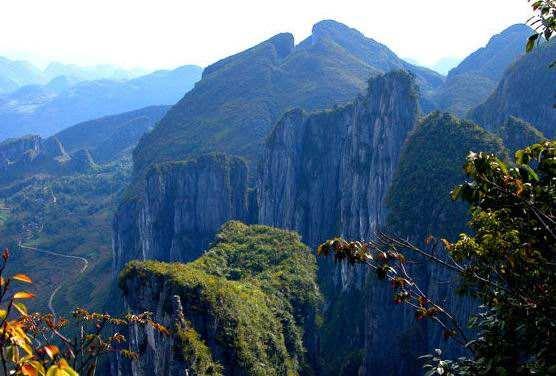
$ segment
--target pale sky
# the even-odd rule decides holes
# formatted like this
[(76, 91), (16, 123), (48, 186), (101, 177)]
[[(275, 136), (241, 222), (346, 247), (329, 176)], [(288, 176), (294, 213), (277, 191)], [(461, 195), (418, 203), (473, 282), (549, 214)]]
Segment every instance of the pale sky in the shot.
[(323, 19), (336, 19), (385, 44), (401, 57), (417, 61), (424, 65), (432, 65), (442, 57), (463, 57), (486, 43), (490, 36), (512, 24), (526, 21), (531, 14), (527, 0), (292, 0), (196, 0), (47, 0), (0, 0), (0, 56), (29, 59), (39, 65), (54, 61), (84, 65), (113, 64), (125, 67), (170, 68), (185, 64), (196, 64), (205, 66), (229, 55), (240, 51), (281, 32), (293, 32), (297, 43), (310, 34), (312, 24)]

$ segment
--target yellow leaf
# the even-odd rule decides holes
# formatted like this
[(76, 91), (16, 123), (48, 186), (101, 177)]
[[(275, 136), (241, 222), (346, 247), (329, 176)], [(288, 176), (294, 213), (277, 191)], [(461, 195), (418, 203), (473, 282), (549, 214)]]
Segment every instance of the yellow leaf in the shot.
[(27, 299), (34, 298), (35, 296), (34, 294), (27, 292), (21, 291), (23, 292), (18, 292), (14, 294), (13, 299)]
[(23, 303), (14, 302), (13, 305), (23, 316), (27, 316), (28, 313), (27, 308)]
[(46, 374), (46, 376), (57, 376), (62, 374), (61, 371), (57, 365), (54, 365), (50, 366)]
[(0, 319), (4, 319), (7, 315), (7, 311), (2, 309), (0, 309)]
[(27, 283), (32, 283), (32, 282), (31, 278), (24, 274), (17, 274), (13, 276), (12, 279)]
[(32, 349), (28, 343), (24, 341), (22, 341), (18, 343), (18, 346), (22, 348), (28, 355), (32, 355), (33, 354), (33, 350)]
[(48, 356), (52, 359), (58, 354), (59, 354), (59, 349), (57, 346), (53, 345), (47, 345), (43, 347)]

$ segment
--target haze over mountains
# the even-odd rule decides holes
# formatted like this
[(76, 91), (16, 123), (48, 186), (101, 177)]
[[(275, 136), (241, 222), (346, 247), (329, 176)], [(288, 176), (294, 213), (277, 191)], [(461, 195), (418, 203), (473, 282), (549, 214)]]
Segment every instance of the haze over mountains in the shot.
[(51, 62), (43, 71), (27, 61), (9, 59), (4, 57), (0, 57), (0, 94), (5, 94), (27, 85), (43, 85), (58, 77), (63, 76), (73, 81), (86, 81), (103, 79), (118, 80), (134, 78), (149, 73), (140, 69), (125, 69), (111, 65), (101, 65), (85, 67), (72, 64), (66, 64), (58, 62)]
[[(282, 33), (205, 68), (188, 66), (129, 79), (87, 80), (75, 67), (53, 66), (49, 72), (67, 72), (41, 85), (32, 84), (33, 67), (15, 65), (23, 78), (17, 89), (0, 97), (0, 139), (30, 133), (37, 134), (0, 142), (0, 203), (10, 209), (6, 217), (0, 210), (0, 236), (15, 244), (31, 245), (93, 260), (91, 270), (71, 278), (71, 283), (53, 279), (57, 266), (48, 259), (36, 259), (33, 264), (50, 283), (39, 288), (42, 296), (50, 296), (52, 286), (60, 284), (61, 294), (50, 297), (59, 311), (78, 304), (102, 310), (119, 310), (116, 275), (123, 269), (123, 299), (129, 309), (154, 311), (158, 320), (169, 327), (178, 324), (187, 329), (178, 336), (159, 338), (139, 329), (130, 346), (149, 354), (132, 367), (122, 359), (116, 365), (121, 374), (179, 374), (175, 367), (198, 367), (226, 375), (253, 373), (344, 375), (419, 375), (423, 369), (416, 357), (441, 344), (457, 355), (435, 330), (415, 321), (413, 313), (391, 306), (391, 293), (369, 282), (365, 270), (342, 268), (306, 255), (300, 239), (311, 248), (330, 237), (370, 238), (376, 229), (386, 227), (418, 242), (430, 234), (454, 236), (465, 230), (466, 206), (450, 203), (449, 190), (464, 178), (461, 167), (469, 151), (486, 151), (505, 158), (524, 145), (554, 136), (556, 118), (548, 92), (556, 87), (556, 73), (547, 66), (556, 59), (556, 43), (549, 43), (522, 57), (529, 28), (523, 25), (511, 25), (444, 75), (402, 60), (386, 46), (337, 21), (325, 20), (314, 25), (310, 37), (296, 44), (292, 34)], [(447, 289), (427, 285), (430, 277), (439, 274), (437, 269), (418, 266), (417, 275), (432, 295), (448, 302), (462, 318), (474, 307), (470, 301), (455, 304)], [(300, 236), (263, 226), (246, 226), (229, 220), (273, 226), (298, 232)], [(187, 266), (141, 261), (148, 259), (183, 263), (198, 259)], [(18, 266), (33, 262), (30, 257), (21, 256)], [(227, 325), (241, 320), (238, 328)]]
[[(202, 68), (195, 66), (183, 66), (170, 71), (158, 71), (131, 79), (106, 79), (90, 81), (80, 81), (73, 76), (58, 76), (44, 85), (35, 84), (23, 86), (8, 94), (0, 95), (0, 140), (30, 134), (49, 136), (79, 122), (154, 105), (172, 105), (187, 92), (201, 76)], [(61, 73), (66, 70), (60, 68)]]

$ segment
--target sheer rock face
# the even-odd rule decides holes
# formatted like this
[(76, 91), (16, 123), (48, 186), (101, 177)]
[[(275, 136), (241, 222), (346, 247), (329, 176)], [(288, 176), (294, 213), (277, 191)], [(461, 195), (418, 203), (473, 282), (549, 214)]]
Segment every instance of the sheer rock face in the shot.
[[(157, 332), (150, 326), (143, 328), (134, 325), (129, 327), (128, 335), (130, 350), (141, 354), (138, 361), (130, 362), (126, 359), (120, 358), (114, 365), (113, 374), (118, 376), (131, 375), (136, 376), (157, 375), (178, 375), (188, 368), (187, 364), (182, 355), (177, 351), (179, 344), (174, 336), (166, 336)], [(127, 288), (132, 289), (133, 293), (128, 295), (124, 300), (124, 307), (126, 311), (141, 312), (152, 312), (156, 321), (168, 328), (173, 329), (178, 319), (178, 309), (181, 309), (181, 301), (177, 300), (178, 306), (168, 310), (169, 302), (176, 303), (176, 297), (171, 295), (171, 288), (160, 279), (152, 277), (147, 284), (142, 284), (137, 280), (129, 281)]]
[[(412, 77), (402, 72), (394, 72), (371, 80), (367, 95), (342, 108), (310, 115), (297, 110), (287, 113), (277, 125), (268, 140), (261, 164), (258, 185), (259, 223), (297, 230), (307, 244), (313, 247), (325, 240), (337, 236), (353, 239), (368, 239), (376, 229), (384, 224), (386, 215), (385, 198), (396, 169), (404, 142), (418, 120), (418, 101)], [(332, 338), (323, 337), (321, 341), (321, 356), (328, 361), (328, 374), (342, 371), (370, 375), (378, 368), (386, 374), (410, 374), (421, 369), (414, 356), (422, 347), (424, 325), (415, 325), (413, 312), (402, 307), (393, 310), (391, 292), (388, 287), (374, 282), (372, 275), (367, 275), (365, 268), (355, 268), (344, 265), (336, 266), (326, 260), (320, 260), (319, 283), (326, 299), (323, 333), (334, 333)]]
[(410, 76), (402, 72), (393, 72), (372, 80), (366, 97), (358, 97), (353, 103), (341, 108), (309, 115), (299, 110), (290, 111), (279, 122), (269, 137), (260, 167), (258, 186), (259, 223), (300, 231), (305, 242), (313, 247), (329, 237), (339, 235), (351, 238), (368, 238), (378, 226), (383, 223), (385, 215), (384, 199), (391, 179), (397, 166), (400, 151), (408, 133), (416, 123), (418, 111), (416, 89)]
[(197, 258), (208, 245), (219, 227), (229, 219), (247, 220), (248, 214), (247, 170), (243, 161), (237, 158), (220, 155), (206, 155), (190, 161), (162, 164), (153, 168), (147, 176), (142, 200), (129, 200), (120, 206), (114, 220), (113, 246), (114, 252), (114, 272), (118, 273), (128, 261), (135, 259), (153, 259), (163, 261), (177, 261), (186, 262)]

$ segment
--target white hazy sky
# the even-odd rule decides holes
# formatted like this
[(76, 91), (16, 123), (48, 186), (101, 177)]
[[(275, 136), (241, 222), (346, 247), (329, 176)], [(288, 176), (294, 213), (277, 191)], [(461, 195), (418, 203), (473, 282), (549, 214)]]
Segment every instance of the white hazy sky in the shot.
[(206, 65), (251, 46), (280, 32), (293, 32), (297, 43), (310, 34), (311, 26), (317, 21), (330, 18), (342, 22), (387, 45), (401, 57), (413, 59), (425, 65), (432, 65), (442, 57), (462, 57), (485, 44), (491, 35), (514, 23), (523, 22), (531, 15), (527, 0), (275, 0), (196, 0), (0, 0), (0, 55), (15, 58), (26, 58), (41, 65), (53, 60), (84, 65), (107, 63), (126, 67), (169, 68), (185, 64)]

